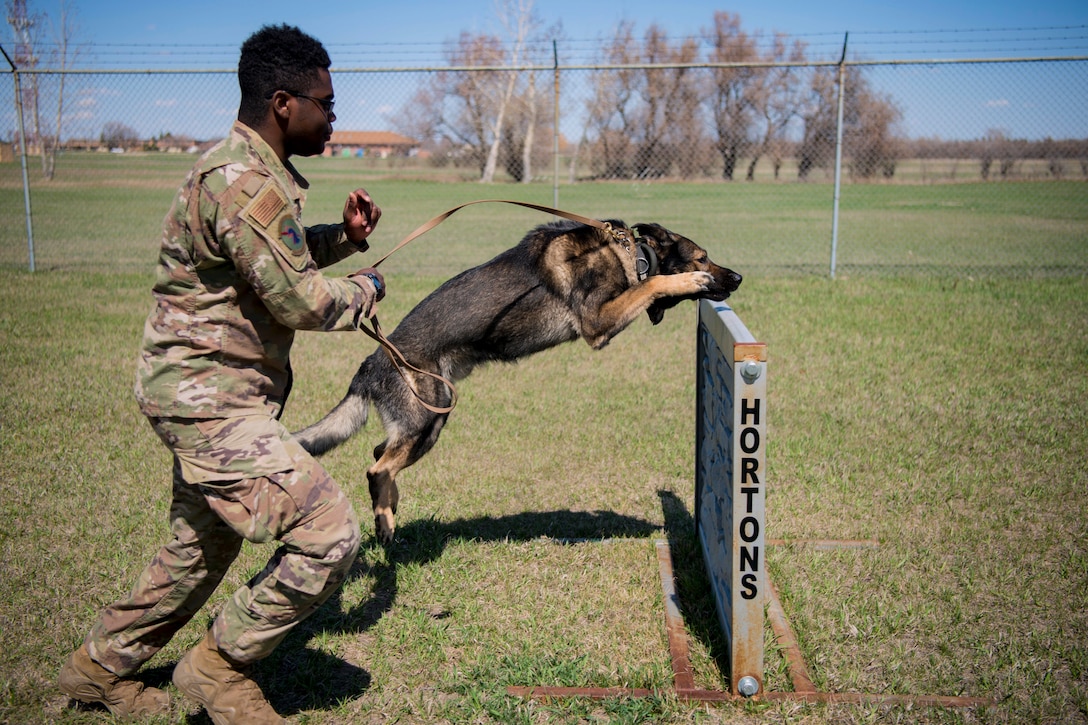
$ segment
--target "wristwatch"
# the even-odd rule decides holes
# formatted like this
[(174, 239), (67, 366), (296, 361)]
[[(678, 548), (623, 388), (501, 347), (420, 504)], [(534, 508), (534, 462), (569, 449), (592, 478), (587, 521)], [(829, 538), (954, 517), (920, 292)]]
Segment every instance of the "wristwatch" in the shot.
[(376, 293), (380, 296), (383, 290), (383, 284), (380, 278), (376, 274), (372, 273), (367, 273), (364, 275), (371, 280), (375, 287)]

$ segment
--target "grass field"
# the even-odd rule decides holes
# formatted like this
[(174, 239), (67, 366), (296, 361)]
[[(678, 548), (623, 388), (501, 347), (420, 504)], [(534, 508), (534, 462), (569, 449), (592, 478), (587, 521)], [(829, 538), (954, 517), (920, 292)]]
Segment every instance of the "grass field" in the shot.
[[(1088, 185), (1082, 180), (1050, 181), (844, 184), (841, 195), (836, 271), (841, 274), (923, 272), (930, 275), (984, 276), (1088, 274)], [(829, 183), (706, 183), (610, 182), (560, 185), (559, 206), (583, 215), (659, 222), (705, 244), (712, 253), (752, 272), (829, 274), (834, 187)], [(43, 270), (124, 271), (143, 274), (153, 261), (163, 219), (177, 187), (194, 159), (188, 155), (69, 154), (58, 160), (58, 177), (49, 183), (31, 175), (36, 267)], [(386, 213), (373, 245), (385, 250), (432, 216), (465, 201), (501, 197), (553, 206), (554, 194), (550, 179), (527, 185), (510, 184), (444, 183), (451, 170), (405, 167), (372, 159), (302, 159), (297, 164), (312, 184), (306, 217), (317, 220), (336, 219), (346, 193), (360, 184), (372, 189)], [(443, 276), (488, 259), (528, 227), (541, 221), (539, 213), (502, 205), (480, 205), (455, 216), (426, 244), (411, 246), (388, 263), (394, 272)], [(18, 164), (0, 164), (0, 266), (26, 269), (28, 258), (21, 175)], [(454, 237), (465, 243), (443, 243)]]
[[(723, 690), (722, 642), (693, 538), (694, 305), (679, 306), (656, 329), (641, 319), (600, 353), (576, 342), (510, 366), (485, 368), (459, 386), (461, 401), (434, 452), (403, 474), (398, 541), (383, 549), (364, 527), (364, 546), (344, 588), (257, 670), (275, 706), (297, 723), (489, 722), (1088, 723), (1088, 353), (1088, 278), (846, 276), (836, 280), (767, 274), (759, 251), (815, 222), (819, 187), (798, 185), (635, 187), (584, 185), (565, 192), (572, 211), (661, 221), (709, 244), (716, 258), (747, 275), (732, 305), (770, 352), (767, 536), (782, 539), (876, 539), (876, 548), (821, 551), (799, 544), (774, 547), (767, 563), (814, 679), (821, 691), (988, 696), (997, 704), (970, 710), (784, 703), (697, 707), (674, 699), (654, 540), (670, 541), (698, 686)], [(91, 723), (108, 719), (101, 711), (72, 708), (55, 687), (56, 672), (104, 605), (122, 593), (166, 536), (170, 462), (131, 398), (134, 359), (148, 305), (154, 238), (173, 187), (149, 178), (127, 191), (132, 215), (109, 217), (116, 234), (95, 255), (59, 261), (34, 275), (0, 264), (0, 723)], [(389, 260), (382, 318), (387, 329), (447, 275), (487, 258), (539, 220), (532, 212), (480, 205)], [(858, 209), (872, 224), (901, 209), (884, 236), (933, 227), (987, 219), (995, 230), (1013, 223), (1074, 230), (1073, 254), (1085, 255), (1083, 184), (1043, 211), (1019, 195), (987, 203), (971, 185), (959, 185), (956, 206), (947, 190), (870, 188)], [(284, 419), (293, 428), (312, 422), (338, 400), (357, 364), (374, 346), (363, 335), (302, 334), (293, 355), (297, 382)], [(436, 186), (418, 181), (363, 178), (386, 211), (382, 250), (431, 214), (473, 197), (541, 193), (533, 187)], [(229, 579), (201, 614), (147, 665), (147, 680), (165, 684), (176, 659), (196, 641), (232, 588), (263, 566), (270, 548), (246, 546)], [(362, 512), (369, 508), (363, 472), (382, 433), (376, 422), (324, 461)], [(508, 685), (629, 686), (661, 690), (649, 699), (528, 701), (506, 696)], [(312, 173), (311, 222), (328, 219), (355, 178), (348, 169)], [(81, 218), (88, 234), (100, 235), (106, 219), (84, 205), (89, 189), (79, 188), (75, 203), (41, 202), (65, 229)], [(768, 627), (767, 689), (787, 691), (791, 684)], [(171, 689), (175, 710), (165, 722), (208, 722)]]

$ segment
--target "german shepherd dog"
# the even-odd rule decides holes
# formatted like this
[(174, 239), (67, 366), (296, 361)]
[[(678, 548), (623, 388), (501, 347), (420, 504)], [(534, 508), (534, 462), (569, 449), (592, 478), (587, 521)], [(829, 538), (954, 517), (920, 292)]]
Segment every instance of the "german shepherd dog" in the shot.
[[(714, 263), (697, 243), (655, 224), (628, 225), (612, 219), (602, 228), (561, 220), (532, 229), (517, 246), (448, 280), (411, 310), (387, 338), (414, 367), (454, 381), (466, 378), (476, 366), (495, 361), (509, 362), (581, 337), (594, 349), (601, 349), (644, 311), (654, 325), (662, 321), (665, 311), (684, 300), (702, 298), (722, 301), (740, 286), (742, 275)], [(451, 405), (451, 390), (440, 380), (409, 369), (398, 370), (391, 356), (381, 347), (363, 361), (342, 400), (320, 421), (294, 434), (305, 449), (318, 456), (346, 441), (366, 424), (371, 400), (380, 414), (387, 437), (373, 451), (375, 462), (367, 471), (378, 539), (385, 543), (392, 542), (398, 501), (397, 474), (423, 457), (435, 444), (449, 414), (430, 411), (420, 400), (439, 408)]]

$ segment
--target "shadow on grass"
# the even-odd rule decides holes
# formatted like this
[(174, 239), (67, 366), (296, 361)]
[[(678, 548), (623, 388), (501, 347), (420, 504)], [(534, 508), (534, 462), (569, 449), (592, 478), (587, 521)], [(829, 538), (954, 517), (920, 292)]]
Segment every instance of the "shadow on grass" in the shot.
[(358, 634), (370, 630), (393, 607), (398, 593), (397, 572), (401, 565), (424, 564), (437, 560), (451, 541), (527, 541), (547, 537), (563, 541), (619, 537), (646, 538), (660, 531), (659, 526), (644, 520), (608, 511), (582, 512), (552, 511), (547, 512), (528, 512), (498, 517), (482, 517), (445, 522), (429, 519), (411, 521), (398, 528), (394, 542), (386, 548), (385, 561), (373, 566), (360, 557), (349, 572), (348, 580), (364, 577), (374, 578), (374, 587), (370, 598), (345, 611), (340, 589), (309, 619), (294, 630), (254, 675), (273, 705), (280, 713), (291, 714), (308, 709), (326, 709), (360, 696), (370, 687), (370, 674), (337, 658), (305, 647), (311, 639), (329, 634)]
[[(260, 686), (270, 704), (282, 715), (292, 715), (304, 710), (320, 710), (333, 709), (345, 701), (359, 697), (369, 689), (372, 678), (367, 671), (330, 654), (304, 647), (308, 637), (290, 637), (268, 658), (255, 665), (251, 675)], [(140, 671), (134, 678), (147, 685), (162, 688), (170, 685), (175, 662)], [(187, 715), (182, 721), (190, 725), (209, 725), (213, 721), (202, 707)], [(80, 710), (107, 710), (103, 706), (87, 705), (71, 700), (70, 705)], [(186, 700), (185, 707), (198, 708), (196, 704)]]
[[(450, 541), (528, 541), (549, 537), (561, 542), (619, 537), (647, 538), (660, 533), (660, 527), (649, 521), (608, 511), (583, 512), (553, 511), (521, 513), (502, 517), (483, 517), (445, 522), (429, 519), (412, 521), (399, 528), (394, 542), (387, 547), (383, 563), (371, 564), (360, 557), (349, 572), (348, 580), (371, 576), (375, 582), (370, 598), (345, 610), (340, 589), (312, 617), (295, 629), (268, 659), (258, 665), (253, 675), (274, 707), (286, 716), (307, 710), (334, 709), (343, 702), (360, 697), (371, 687), (370, 673), (333, 655), (306, 647), (309, 641), (326, 635), (363, 633), (373, 628), (394, 605), (398, 594), (397, 567), (412, 564), (425, 564), (439, 559)], [(694, 528), (694, 522), (683, 502), (671, 491), (659, 491), (681, 610), (690, 637), (704, 645), (727, 679), (726, 645), (720, 629)], [(170, 679), (172, 665), (142, 672), (140, 679), (151, 685), (164, 686)], [(187, 720), (201, 725), (209, 721), (203, 711)]]
[(659, 490), (668, 543), (671, 553), (680, 609), (690, 638), (702, 644), (716, 663), (724, 681), (729, 683), (729, 669), (728, 646), (720, 625), (695, 528), (694, 518), (680, 499), (671, 491)]

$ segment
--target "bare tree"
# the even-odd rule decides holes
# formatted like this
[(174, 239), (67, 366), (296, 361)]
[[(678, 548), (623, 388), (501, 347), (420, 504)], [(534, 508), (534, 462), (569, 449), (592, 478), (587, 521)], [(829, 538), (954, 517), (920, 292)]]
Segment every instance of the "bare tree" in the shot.
[(537, 93), (535, 78), (522, 71), (509, 70), (525, 63), (529, 52), (531, 36), (538, 24), (532, 11), (532, 0), (504, 0), (497, 14), (511, 36), (509, 43), (497, 35), (463, 33), (446, 48), (446, 60), (452, 69), (435, 73), (414, 96), (398, 126), (445, 149), (447, 159), (476, 167), (483, 183), (492, 182), (500, 163), (519, 181), (531, 178), (532, 152), (541, 117), (539, 110), (542, 95)]
[(999, 160), (1000, 173), (1002, 177), (1006, 176), (1011, 164), (1007, 166), (1005, 160), (1012, 156), (1009, 151), (1011, 144), (1005, 133), (998, 129), (990, 129), (986, 133), (980, 145), (980, 166), (981, 176), (984, 181), (990, 178), (994, 161)]
[[(849, 66), (844, 75), (843, 122), (843, 149), (851, 160), (851, 172), (861, 178), (871, 178), (879, 172), (886, 177), (892, 176), (902, 149), (897, 127), (903, 115), (890, 98), (873, 92), (861, 69)], [(805, 125), (803, 137), (798, 152), (798, 178), (805, 179), (814, 168), (829, 166), (835, 150), (839, 85), (837, 68), (820, 68), (812, 76), (807, 103), (801, 114)]]
[(757, 164), (764, 155), (771, 155), (774, 168), (774, 176), (777, 180), (782, 162), (785, 135), (790, 122), (796, 117), (800, 101), (803, 82), (800, 67), (780, 64), (804, 62), (805, 46), (800, 40), (789, 43), (784, 35), (776, 34), (771, 49), (764, 58), (767, 63), (776, 64), (760, 68), (753, 78), (753, 85), (749, 94), (752, 109), (763, 129), (758, 141), (752, 145), (752, 152), (746, 175), (746, 181), (753, 181)]
[(137, 132), (130, 127), (118, 121), (112, 121), (104, 124), (100, 137), (100, 141), (107, 147), (111, 149), (121, 149), (125, 150), (130, 149), (139, 144), (139, 138)]
[(804, 125), (803, 134), (798, 150), (798, 178), (804, 181), (815, 168), (827, 168), (834, 156), (836, 143), (836, 94), (838, 85), (836, 79), (836, 69), (818, 68), (812, 73), (806, 100), (801, 109), (801, 115)]
[[(29, 14), (25, 0), (7, 0), (7, 20), (13, 31), (15, 40), (14, 59), (15, 71), (32, 70), (38, 67), (40, 60), (38, 56), (38, 41), (39, 29), (42, 19), (39, 14)], [(39, 82), (37, 74), (28, 74), (21, 84), (21, 95), (19, 99), (23, 116), (23, 143), (42, 147), (39, 135)], [(32, 124), (27, 128), (26, 117), (29, 112)]]
[[(432, 76), (431, 83), (416, 95), (416, 102), (421, 103), (419, 119), (430, 113), (430, 122), (417, 122), (428, 127), (432, 136), (445, 141), (456, 164), (466, 163), (476, 168), (482, 176), (485, 170), (492, 141), (491, 131), (494, 127), (495, 100), (499, 94), (496, 88), (502, 74), (497, 71), (489, 71), (482, 67), (503, 65), (505, 58), (501, 42), (497, 37), (488, 35), (474, 35), (465, 32), (446, 50), (447, 62), (452, 66), (468, 70), (441, 71)], [(472, 66), (479, 66), (482, 70), (472, 70)]]
[(547, 156), (549, 151), (546, 145), (548, 130), (552, 128), (550, 112), (554, 109), (547, 94), (540, 92), (535, 72), (526, 72), (525, 83), (511, 100), (499, 155), (500, 162), (512, 179), (528, 184), (532, 179), (536, 163)]
[[(547, 143), (552, 136), (554, 117), (553, 96), (544, 91), (544, 84), (539, 77), (541, 71), (527, 70), (520, 73), (517, 87), (510, 101), (507, 120), (504, 127), (499, 161), (515, 181), (527, 183), (532, 181), (536, 165), (549, 156), (550, 148)], [(550, 51), (554, 43), (563, 33), (561, 23), (542, 30), (530, 11), (529, 20), (529, 35), (522, 54), (524, 65), (544, 66), (550, 59)]]
[(669, 174), (678, 149), (686, 149), (687, 164), (681, 157), (681, 173), (691, 170), (695, 151), (701, 140), (701, 124), (698, 120), (700, 97), (693, 70), (683, 65), (695, 62), (698, 50), (694, 38), (672, 45), (661, 28), (654, 24), (648, 29), (641, 44), (634, 39), (631, 23), (621, 23), (605, 53), (607, 62), (615, 67), (597, 73), (594, 94), (588, 105), (589, 127), (595, 136), (596, 151), (594, 165), (599, 174), (610, 178), (655, 177)]
[[(15, 35), (15, 63), (18, 70), (34, 70), (44, 64), (59, 71), (54, 121), (50, 129), (43, 119), (44, 95), (39, 74), (29, 73), (21, 97), (24, 115), (29, 113), (30, 129), (24, 128), (25, 140), (36, 146), (41, 160), (42, 172), (45, 179), (53, 179), (56, 171), (56, 158), (61, 144), (64, 103), (65, 72), (76, 56), (72, 43), (76, 32), (74, 8), (64, 0), (60, 1), (58, 21), (52, 22), (47, 15), (28, 12), (26, 0), (7, 0), (7, 20)], [(47, 26), (53, 37), (51, 46), (43, 40), (43, 26)]]
[(587, 104), (587, 117), (585, 137), (594, 137), (591, 165), (595, 174), (607, 178), (624, 178), (630, 176), (631, 149), (637, 129), (631, 113), (636, 93), (636, 71), (625, 66), (637, 63), (639, 58), (633, 34), (633, 23), (625, 22), (618, 26), (610, 45), (605, 48), (605, 61), (616, 68), (599, 71), (594, 74), (594, 94)]
[(514, 177), (519, 179), (524, 183), (532, 182), (533, 172), (534, 147), (537, 137), (536, 133), (540, 120), (540, 97), (538, 93), (535, 73), (530, 73), (528, 80), (527, 90), (524, 99), (525, 112), (522, 127), (526, 130), (521, 144), (521, 175)]
[(852, 105), (851, 124), (845, 141), (851, 157), (851, 171), (860, 178), (869, 179), (879, 175), (889, 179), (894, 175), (898, 160), (902, 154), (902, 136), (898, 129), (903, 114), (889, 96), (878, 94), (873, 91), (864, 76), (859, 73), (852, 80), (856, 86), (854, 92), (846, 94)]
[[(641, 101), (637, 118), (643, 132), (634, 162), (636, 177), (659, 177), (667, 174), (678, 149), (698, 147), (700, 139), (700, 124), (696, 123), (701, 98), (695, 82), (695, 72), (682, 64), (695, 63), (699, 47), (694, 39), (688, 38), (675, 45), (671, 44), (662, 28), (654, 23), (647, 31), (644, 38), (643, 59), (648, 64), (676, 67), (646, 68), (643, 72), (643, 81), (639, 86)], [(686, 168), (691, 168), (690, 157)]]
[[(733, 180), (738, 161), (751, 145), (756, 112), (754, 93), (758, 70), (750, 66), (729, 66), (714, 69), (708, 101), (716, 135), (715, 145), (722, 159), (722, 179)], [(741, 64), (757, 62), (758, 54), (755, 39), (741, 30), (741, 20), (739, 15), (719, 11), (714, 14), (714, 27), (710, 34), (712, 39), (711, 62), (718, 63)]]
[[(509, 60), (510, 65), (515, 66), (519, 65), (525, 56), (527, 43), (534, 28), (538, 23), (533, 13), (533, 0), (501, 0), (497, 7), (497, 14), (511, 41)], [(493, 181), (503, 136), (506, 117), (518, 83), (519, 75), (516, 71), (505, 72), (505, 84), (495, 101), (494, 115), (489, 119), (491, 141), (480, 182), (489, 183)]]
[(429, 153), (433, 163), (444, 164), (451, 159), (449, 139), (443, 139), (441, 130), (443, 94), (440, 87), (433, 80), (421, 83), (410, 100), (401, 107), (396, 113), (391, 115), (389, 120), (400, 133), (420, 141), (421, 148)]

